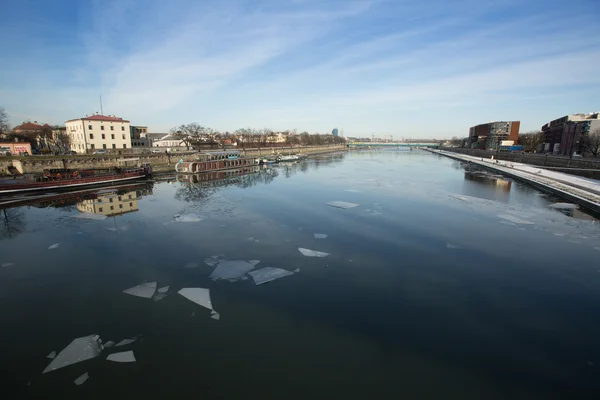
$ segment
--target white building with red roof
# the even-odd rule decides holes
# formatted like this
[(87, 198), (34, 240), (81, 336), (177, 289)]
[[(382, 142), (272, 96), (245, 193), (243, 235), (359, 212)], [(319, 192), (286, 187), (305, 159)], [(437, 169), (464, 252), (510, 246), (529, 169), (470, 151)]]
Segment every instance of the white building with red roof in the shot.
[(80, 153), (91, 152), (104, 149), (108, 152), (115, 152), (119, 150), (131, 148), (130, 121), (111, 115), (107, 116), (97, 114), (67, 121), (65, 123), (67, 133), (71, 137), (70, 149)]

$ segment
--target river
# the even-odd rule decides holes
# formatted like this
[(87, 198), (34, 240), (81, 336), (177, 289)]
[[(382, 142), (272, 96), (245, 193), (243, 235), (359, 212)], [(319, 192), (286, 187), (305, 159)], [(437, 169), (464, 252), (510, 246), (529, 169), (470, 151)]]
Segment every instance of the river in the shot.
[[(493, 399), (540, 398), (597, 398), (600, 390), (600, 226), (596, 217), (578, 209), (555, 209), (550, 206), (560, 200), (508, 179), (427, 152), (390, 149), (324, 155), (219, 181), (191, 183), (173, 180), (32, 201), (0, 210), (0, 306), (3, 387), (12, 397), (95, 398), (346, 398)], [(98, 357), (43, 374), (52, 351), (60, 353), (73, 339), (96, 334), (104, 342), (136, 339), (132, 344), (104, 349)], [(227, 264), (224, 260), (253, 260), (255, 270), (269, 266), (295, 273), (257, 286), (250, 274), (237, 279), (210, 280), (214, 267)], [(176, 293), (183, 288), (207, 288), (219, 319), (211, 318), (211, 311)], [(157, 288), (169, 286), (165, 297), (143, 298), (122, 292), (145, 282), (157, 282)], [(132, 350), (136, 362), (119, 363), (106, 360), (108, 354)], [(321, 257), (306, 257), (298, 248), (329, 254)], [(73, 381), (87, 371), (89, 379), (79, 387)], [(351, 203), (350, 209), (327, 205), (333, 201)]]

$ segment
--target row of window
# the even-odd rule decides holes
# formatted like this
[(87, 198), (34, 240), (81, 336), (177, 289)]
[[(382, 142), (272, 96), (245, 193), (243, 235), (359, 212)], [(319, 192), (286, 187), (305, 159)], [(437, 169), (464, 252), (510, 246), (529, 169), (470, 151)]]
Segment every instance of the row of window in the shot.
[[(95, 149), (95, 145), (94, 144), (90, 144), (90, 149)], [(116, 144), (112, 144), (112, 149), (117, 149)], [(102, 147), (103, 149), (107, 149), (107, 145), (105, 144), (103, 144)], [(124, 144), (122, 146), (123, 149), (126, 149), (128, 145)]]
[[(99, 212), (103, 212), (103, 207), (99, 207), (98, 210)], [(121, 209), (123, 208), (123, 204), (119, 204), (119, 208)], [(129, 204), (130, 207), (133, 207), (133, 203), (131, 201)], [(110, 206), (110, 210), (114, 210), (114, 206)]]
[[(94, 134), (92, 133), (89, 134), (90, 139), (94, 139)], [(106, 139), (105, 134), (101, 134), (101, 139)], [(114, 140), (115, 138), (115, 134), (111, 134), (111, 139)], [(126, 139), (126, 135), (124, 134), (122, 134), (122, 139), (124, 140)]]
[[(88, 130), (93, 130), (93, 125), (88, 125)], [(111, 125), (110, 128), (111, 132), (112, 131), (114, 130), (114, 126)], [(125, 131), (125, 127), (123, 126), (121, 126), (121, 130), (124, 131)], [(104, 125), (101, 125), (100, 128), (102, 130), (104, 130)]]

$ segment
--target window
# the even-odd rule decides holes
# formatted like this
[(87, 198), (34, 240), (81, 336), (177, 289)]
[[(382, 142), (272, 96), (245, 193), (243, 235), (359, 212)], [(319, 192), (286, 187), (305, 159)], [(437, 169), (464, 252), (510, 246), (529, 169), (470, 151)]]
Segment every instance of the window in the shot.
[(122, 139), (125, 140), (125, 134), (122, 134)]
[(91, 133), (89, 134), (90, 138), (90, 139), (94, 139), (94, 135)]
[(110, 130), (113, 131), (114, 131), (114, 126), (110, 126)]
[(130, 193), (128, 196), (128, 199), (131, 199), (132, 197), (132, 196)]
[(111, 134), (111, 139), (115, 140), (113, 139), (115, 139), (115, 135), (113, 134)]
[(116, 144), (113, 143), (112, 146), (113, 149), (116, 149)]
[(113, 197), (109, 198), (109, 202), (112, 203), (113, 202), (113, 198), (111, 198)]
[(88, 125), (88, 129), (90, 130), (94, 129), (92, 127), (92, 125)]
[(103, 144), (103, 149), (106, 149), (107, 148), (106, 144)]
[(110, 210), (114, 210), (114, 206), (110, 206)]
[(102, 125), (100, 126), (101, 130), (104, 130), (104, 126)]
[(133, 203), (131, 201), (129, 204), (130, 207), (133, 207)]
[(119, 208), (122, 209), (123, 207), (123, 205), (121, 204), (119, 204)]
[(127, 148), (126, 144), (123, 144), (123, 148), (126, 149)]
[(105, 134), (102, 134), (102, 139), (105, 139)]
[(103, 212), (103, 208), (101, 207), (100, 206), (98, 210), (100, 211), (98, 212)]
[(125, 129), (125, 127), (123, 126), (121, 126), (121, 130), (124, 131)]
[(90, 144), (90, 149), (92, 149), (92, 151), (95, 147), (95, 145), (94, 144)]

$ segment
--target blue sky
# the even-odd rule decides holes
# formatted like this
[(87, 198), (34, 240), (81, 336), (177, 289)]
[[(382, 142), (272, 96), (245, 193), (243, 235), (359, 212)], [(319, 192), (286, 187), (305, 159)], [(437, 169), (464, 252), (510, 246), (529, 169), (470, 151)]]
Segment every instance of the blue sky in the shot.
[(6, 109), (13, 125), (29, 119), (56, 124), (99, 111), (99, 94), (103, 97), (105, 114), (115, 114), (140, 125), (148, 125), (151, 132), (164, 132), (176, 125), (194, 121), (223, 131), (244, 127), (305, 130), (325, 133), (338, 126), (348, 136), (379, 134), (400, 137), (436, 137), (467, 136), (469, 126), (492, 120), (521, 120), (522, 131), (537, 129), (545, 122), (569, 113), (600, 111), (600, 11), (595, 0), (495, 0), (447, 0), (243, 1), (143, 0), (61, 1), (5, 0), (0, 15), (0, 106)]

